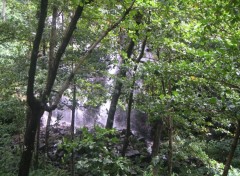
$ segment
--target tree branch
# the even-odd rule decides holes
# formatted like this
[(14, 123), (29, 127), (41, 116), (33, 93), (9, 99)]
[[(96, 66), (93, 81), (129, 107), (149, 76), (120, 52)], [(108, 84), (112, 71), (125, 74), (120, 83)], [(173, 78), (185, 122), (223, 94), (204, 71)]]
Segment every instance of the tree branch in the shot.
[(83, 11), (83, 6), (78, 6), (67, 30), (62, 40), (62, 42), (56, 53), (56, 55), (52, 62), (52, 65), (49, 65), (50, 68), (48, 73), (47, 82), (44, 93), (43, 99), (46, 99), (50, 94), (56, 78), (57, 72), (60, 62), (61, 59), (71, 38), (73, 33), (76, 28), (77, 23)]
[(41, 0), (41, 8), (40, 15), (38, 23), (38, 26), (35, 38), (33, 45), (32, 54), (31, 52), (30, 66), (28, 74), (28, 78), (27, 95), (27, 101), (30, 106), (35, 100), (34, 91), (34, 86), (36, 70), (37, 61), (37, 57), (41, 40), (45, 25), (45, 20), (47, 16), (48, 0)]
[(55, 98), (54, 103), (51, 107), (46, 107), (46, 110), (49, 111), (55, 109), (61, 98), (63, 93), (67, 89), (70, 84), (70, 83), (74, 77), (74, 76), (82, 65), (83, 62), (89, 57), (92, 52), (101, 41), (107, 36), (109, 32), (113, 30), (124, 20), (131, 10), (136, 0), (133, 0), (130, 6), (129, 7), (123, 14), (114, 24), (107, 28), (107, 30), (103, 32), (97, 40), (91, 45), (89, 49), (85, 54), (80, 60), (68, 77), (64, 83), (63, 84), (63, 85), (58, 92), (58, 94)]

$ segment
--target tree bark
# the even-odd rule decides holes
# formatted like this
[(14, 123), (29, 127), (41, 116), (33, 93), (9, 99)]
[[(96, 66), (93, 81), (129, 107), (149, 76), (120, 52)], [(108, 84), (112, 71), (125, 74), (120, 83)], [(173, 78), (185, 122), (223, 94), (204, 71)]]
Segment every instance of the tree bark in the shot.
[[(169, 140), (168, 157), (168, 175), (171, 176), (172, 174), (172, 169), (173, 165), (172, 161), (173, 155), (173, 120), (171, 115), (168, 115), (167, 120), (168, 120), (167, 124), (168, 122), (168, 136)], [(169, 93), (172, 97), (172, 87), (171, 80), (169, 80), (168, 85), (168, 95)], [(171, 111), (170, 104), (170, 101), (169, 104), (167, 106), (169, 112)], [(166, 95), (166, 93), (164, 90), (164, 94)], [(170, 58), (169, 61), (170, 63)]]
[(44, 108), (41, 106), (40, 102), (36, 102), (33, 106), (32, 104), (31, 113), (31, 115), (29, 121), (29, 123), (27, 127), (25, 132), (24, 143), (24, 149), (22, 154), (20, 163), (19, 167), (19, 171), (18, 176), (28, 176), (31, 163), (32, 156), (34, 148), (34, 144), (38, 123), (40, 119), (44, 112)]
[[(152, 151), (151, 155), (152, 159), (157, 156), (159, 151), (160, 141), (163, 125), (163, 123), (162, 119), (161, 119), (154, 122), (153, 127), (153, 142)], [(153, 171), (152, 169), (153, 175), (153, 176), (157, 176), (159, 175), (158, 172), (159, 168), (158, 165), (153, 165)]]
[(39, 163), (39, 151), (40, 137), (40, 117), (39, 120), (37, 128), (36, 141), (34, 159), (34, 164), (33, 165), (35, 170), (38, 169)]
[[(121, 80), (119, 79), (124, 78), (126, 77), (126, 69), (122, 67), (126, 67), (124, 65), (125, 61), (123, 57), (122, 56), (123, 62), (124, 63), (120, 65), (120, 72), (117, 76), (116, 84), (115, 85), (114, 90), (112, 94), (112, 98), (108, 115), (107, 122), (105, 128), (111, 129), (113, 127), (114, 119), (115, 114), (117, 105), (118, 104), (118, 100), (121, 94), (121, 90), (123, 85), (121, 81)], [(127, 58), (131, 58), (131, 54), (132, 55), (135, 43), (134, 42), (132, 38), (131, 40), (127, 50)], [(138, 13), (135, 18), (137, 24), (139, 25), (141, 22), (142, 18), (142, 14)], [(139, 35), (138, 30), (136, 30), (136, 34)], [(121, 44), (123, 43), (122, 41)], [(134, 4), (134, 1), (133, 2)]]
[[(54, 4), (52, 7), (52, 14), (51, 31), (50, 41), (49, 54), (48, 67), (48, 72), (50, 72), (49, 70), (51, 70), (53, 66), (54, 52), (54, 48), (56, 47), (57, 41), (56, 42), (57, 35), (56, 24), (58, 13), (58, 9)], [(49, 141), (50, 127), (51, 123), (52, 111), (49, 111), (48, 117), (47, 120), (46, 128), (45, 139), (45, 151), (48, 157), (51, 157), (49, 154)], [(51, 107), (52, 104), (51, 99), (49, 103)], [(49, 158), (51, 159), (53, 158)]]
[(45, 138), (45, 151), (48, 157), (50, 157), (49, 152), (49, 142), (50, 128), (51, 123), (52, 111), (50, 111), (48, 115), (46, 127)]
[[(110, 129), (114, 128), (113, 127), (114, 118), (116, 110), (117, 104), (118, 104), (118, 100), (121, 94), (121, 91), (123, 84), (121, 79), (126, 77), (126, 71), (127, 71), (124, 64), (125, 62), (125, 60), (122, 56), (122, 64), (120, 66), (120, 71), (117, 77), (114, 89), (112, 95), (111, 103), (110, 106), (108, 114), (107, 122), (105, 128)], [(134, 46), (135, 44), (133, 40), (131, 39), (130, 43), (127, 50), (127, 58), (131, 58), (131, 56), (133, 52)]]
[[(72, 113), (71, 128), (71, 137), (72, 143), (74, 139), (74, 135), (75, 121), (75, 117), (76, 101), (76, 86), (74, 82), (73, 85), (73, 98), (72, 109)], [(74, 155), (74, 149), (72, 150), (71, 161), (71, 176), (74, 176), (75, 174)]]
[(54, 58), (54, 53), (55, 55), (54, 48), (56, 47), (57, 43), (57, 30), (56, 25), (57, 23), (58, 9), (54, 4), (52, 8), (53, 9), (52, 14), (51, 31), (50, 41), (49, 54), (49, 58), (48, 65), (49, 65), (48, 70), (49, 74), (53, 68), (54, 64), (53, 66)]
[(172, 118), (170, 115), (168, 118), (168, 133), (169, 141), (168, 156), (168, 175), (171, 176), (172, 174), (172, 165), (173, 149), (173, 128), (172, 130), (173, 126)]
[(34, 148), (34, 144), (36, 132), (40, 119), (43, 114), (44, 110), (44, 106), (43, 105), (40, 101), (35, 98), (34, 93), (34, 86), (36, 70), (37, 61), (37, 57), (41, 40), (45, 24), (45, 20), (47, 15), (48, 0), (41, 0), (40, 18), (39, 18), (37, 31), (33, 45), (33, 47), (31, 55), (31, 61), (29, 70), (28, 75), (27, 98), (27, 102), (29, 107), (29, 111), (27, 116), (27, 125), (24, 138), (24, 150), (21, 157), (19, 168), (18, 176), (28, 176)]
[(133, 96), (134, 88), (136, 80), (136, 73), (138, 66), (138, 65), (142, 58), (144, 54), (145, 47), (146, 45), (147, 38), (146, 36), (142, 44), (141, 50), (139, 56), (136, 60), (136, 63), (133, 70), (133, 80), (131, 85), (130, 90), (128, 101), (127, 118), (127, 127), (126, 134), (123, 146), (122, 152), (122, 156), (125, 156), (126, 151), (129, 144), (129, 138), (131, 134), (131, 113), (133, 101)]
[(224, 170), (222, 176), (227, 176), (229, 171), (230, 167), (235, 151), (237, 147), (238, 142), (240, 134), (240, 120), (238, 120), (237, 125), (237, 127), (235, 135), (231, 146), (230, 151), (227, 158), (224, 168)]

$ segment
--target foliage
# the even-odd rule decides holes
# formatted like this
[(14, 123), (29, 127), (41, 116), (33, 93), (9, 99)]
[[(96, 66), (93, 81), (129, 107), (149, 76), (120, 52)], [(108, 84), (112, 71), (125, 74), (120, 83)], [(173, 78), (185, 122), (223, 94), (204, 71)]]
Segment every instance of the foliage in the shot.
[(25, 113), (25, 107), (24, 103), (19, 100), (15, 98), (11, 98), (10, 100), (0, 101), (0, 133), (1, 135), (8, 134), (15, 134), (21, 132), (21, 128), (22, 130), (23, 128)]
[[(107, 1), (83, 1), (73, 0), (69, 1), (51, 0), (43, 38), (39, 51), (40, 56), (37, 60), (37, 71), (35, 79), (35, 91), (36, 97), (40, 97), (45, 87), (48, 71), (48, 52), (51, 36), (51, 13), (54, 6), (58, 7), (56, 46), (60, 45), (64, 32), (67, 28), (73, 12), (78, 5), (84, 6), (83, 14), (78, 23), (69, 45), (63, 55), (53, 89), (55, 93), (63, 85), (64, 81), (77, 63), (81, 63), (79, 72), (74, 76), (78, 91), (77, 95), (82, 104), (97, 107), (105, 103), (108, 99), (113, 85), (107, 85), (109, 79), (120, 79), (108, 73), (110, 67), (114, 68), (119, 66), (118, 59), (119, 55), (126, 56), (125, 49), (130, 37), (137, 43), (131, 59), (127, 60), (123, 66), (128, 70), (126, 78), (121, 78), (123, 85), (119, 104), (126, 108), (126, 95), (131, 91), (132, 73), (135, 58), (137, 58), (141, 43), (141, 39), (147, 36), (147, 49), (143, 60), (139, 65), (137, 72), (134, 99), (134, 108), (148, 114), (150, 123), (159, 119), (163, 119), (163, 128), (161, 149), (158, 157), (153, 159), (153, 164), (159, 164), (162, 173), (166, 174), (167, 146), (166, 119), (170, 114), (174, 122), (174, 171), (176, 175), (220, 175), (231, 144), (231, 138), (234, 130), (231, 128), (240, 116), (240, 86), (239, 43), (240, 37), (239, 18), (239, 1), (179, 0), (160, 1), (152, 0), (137, 0), (129, 14), (121, 24), (108, 34), (85, 61), (81, 60), (93, 42), (105, 30), (117, 20), (132, 1), (128, 0), (124, 1), (115, 0)], [(15, 146), (11, 140), (11, 135), (21, 132), (24, 127), (26, 82), (29, 63), (30, 52), (37, 27), (36, 23), (39, 15), (39, 1), (9, 0), (6, 6), (6, 20), (0, 20), (0, 138), (1, 166), (0, 175), (11, 175), (16, 174), (19, 151), (12, 150), (9, 146)], [(78, 174), (123, 175), (128, 175), (137, 170), (128, 159), (120, 157), (115, 145), (119, 145), (120, 141), (116, 140), (116, 132), (102, 129), (97, 126), (92, 133), (85, 128), (82, 129), (83, 135), (73, 141), (65, 140), (61, 147), (69, 153), (65, 158), (68, 162), (71, 151), (75, 151), (77, 161), (76, 166)], [(31, 172), (32, 175), (61, 175), (61, 170), (50, 165)], [(232, 175), (239, 170), (239, 162), (235, 158), (239, 156), (239, 145), (232, 163)], [(142, 23), (137, 25), (136, 14), (143, 14)], [(151, 175), (152, 165), (144, 174)], [(121, 34), (125, 40), (123, 45), (119, 40)], [(67, 96), (73, 94), (69, 88)]]
[(39, 168), (30, 172), (30, 176), (54, 176), (58, 175), (59, 176), (64, 176), (68, 175), (66, 170), (61, 169), (53, 166), (50, 164), (45, 165), (43, 168)]
[(13, 143), (12, 140), (11, 136), (7, 134), (0, 134), (0, 156), (1, 154), (0, 161), (0, 165), (1, 169), (0, 170), (0, 175), (13, 176), (17, 174), (20, 151), (19, 146)]
[[(210, 157), (219, 162), (224, 162), (229, 152), (229, 149), (232, 142), (232, 140), (228, 139), (224, 139), (220, 140), (210, 140), (207, 144), (207, 148), (205, 150), (209, 157)], [(240, 164), (238, 159), (240, 155), (240, 146), (238, 146), (235, 152), (233, 161), (232, 162), (232, 167), (233, 167), (237, 168), (239, 165)]]
[(127, 158), (120, 157), (116, 148), (114, 149), (115, 145), (120, 141), (116, 137), (116, 131), (112, 130), (104, 129), (96, 126), (93, 132), (89, 132), (87, 128), (82, 128), (82, 135), (76, 139), (72, 142), (66, 139), (64, 141), (60, 146), (60, 148), (66, 150), (68, 154), (65, 157), (65, 161), (67, 160), (73, 150), (77, 158), (77, 162), (75, 165), (77, 169), (77, 173), (81, 175), (129, 175), (134, 172), (130, 162)]
[[(208, 176), (217, 175), (221, 175), (223, 168), (223, 164), (217, 159), (220, 157), (225, 155), (219, 153), (221, 150), (218, 145), (211, 143), (210, 144), (205, 141), (201, 141), (196, 138), (192, 136), (188, 139), (184, 139), (179, 136), (175, 138), (174, 148), (173, 169), (174, 175), (192, 175), (190, 176), (199, 175), (210, 175)], [(154, 159), (152, 164), (154, 165), (159, 164), (160, 173), (167, 173), (167, 149), (168, 145), (167, 143), (163, 143), (160, 154)], [(239, 171), (238, 164), (235, 169), (233, 166), (229, 174), (233, 176), (236, 176)], [(230, 149), (227, 146), (226, 149)]]

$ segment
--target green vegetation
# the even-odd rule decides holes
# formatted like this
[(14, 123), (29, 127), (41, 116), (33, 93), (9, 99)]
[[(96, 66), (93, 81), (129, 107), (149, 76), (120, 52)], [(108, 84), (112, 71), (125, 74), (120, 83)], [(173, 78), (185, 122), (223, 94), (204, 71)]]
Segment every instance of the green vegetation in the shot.
[[(38, 0), (1, 0), (0, 5), (0, 160), (0, 175), (9, 176), (13, 175), (26, 176), (56, 175), (63, 176), (68, 175), (105, 176), (110, 175), (177, 176), (198, 176), (207, 175), (238, 176), (240, 172), (240, 147), (239, 143), (240, 129), (240, 15), (240, 1), (214, 0), (126, 0), (122, 1), (116, 0)], [(61, 129), (50, 124), (40, 128), (40, 120), (45, 111), (51, 112), (62, 107), (60, 100), (62, 96), (70, 98), (67, 107), (73, 111), (71, 128)], [(105, 117), (108, 121), (100, 127), (95, 124), (98, 119), (94, 116), (92, 128), (83, 127), (74, 131), (75, 110), (80, 107), (99, 110), (107, 101), (111, 104)], [(122, 131), (113, 128), (116, 111), (120, 107), (126, 111), (126, 126), (122, 126)], [(132, 119), (133, 110), (143, 113), (147, 118), (147, 128)], [(145, 130), (145, 140), (137, 134), (133, 134), (132, 126), (138, 126)], [(63, 134), (56, 136), (57, 130), (64, 130)], [(111, 73), (115, 68), (117, 73)]]

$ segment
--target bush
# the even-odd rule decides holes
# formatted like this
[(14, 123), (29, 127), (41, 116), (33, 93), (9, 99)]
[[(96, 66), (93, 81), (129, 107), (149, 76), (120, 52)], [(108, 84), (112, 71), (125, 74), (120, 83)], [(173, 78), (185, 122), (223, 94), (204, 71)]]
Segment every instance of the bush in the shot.
[(17, 174), (19, 161), (20, 161), (20, 151), (18, 146), (12, 144), (11, 137), (10, 135), (6, 134), (0, 137), (0, 169), (0, 175), (7, 176), (14, 176)]
[(116, 137), (116, 131), (112, 130), (104, 129), (99, 127), (95, 127), (94, 132), (89, 132), (87, 128), (82, 128), (82, 137), (80, 137), (71, 142), (65, 139), (62, 145), (61, 144), (61, 149), (66, 150), (68, 154), (65, 157), (65, 161), (68, 161), (70, 157), (71, 151), (74, 150), (77, 158), (77, 161), (75, 165), (77, 170), (77, 174), (82, 175), (132, 175), (132, 173), (137, 172), (131, 167), (131, 163), (129, 159), (125, 158), (119, 156), (118, 151), (115, 147), (119, 142)]
[(19, 132), (19, 130), (23, 128), (24, 127), (25, 115), (25, 108), (23, 103), (19, 100), (15, 98), (11, 98), (10, 100), (2, 101), (0, 101), (0, 134), (13, 134)]

